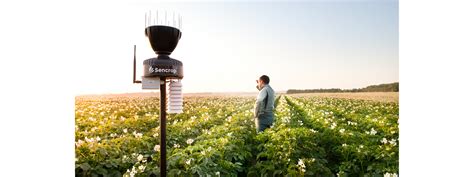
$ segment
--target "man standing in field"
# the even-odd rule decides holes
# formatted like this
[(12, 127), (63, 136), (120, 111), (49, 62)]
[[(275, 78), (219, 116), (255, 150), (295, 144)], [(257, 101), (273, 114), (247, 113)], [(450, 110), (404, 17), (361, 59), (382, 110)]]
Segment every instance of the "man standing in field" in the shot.
[(274, 118), (273, 110), (274, 108), (275, 95), (274, 91), (270, 86), (269, 84), (270, 80), (268, 76), (264, 75), (262, 75), (257, 82), (257, 89), (260, 91), (258, 95), (256, 100), (254, 114), (257, 133), (263, 131), (267, 128), (268, 128), (273, 124)]

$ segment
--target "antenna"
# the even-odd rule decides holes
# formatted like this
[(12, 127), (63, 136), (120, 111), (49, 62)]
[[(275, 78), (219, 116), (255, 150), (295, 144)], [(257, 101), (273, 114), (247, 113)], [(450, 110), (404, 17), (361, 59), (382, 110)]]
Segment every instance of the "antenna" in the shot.
[(136, 45), (134, 45), (134, 54), (133, 69), (133, 83), (141, 83), (141, 81), (137, 80), (136, 79)]

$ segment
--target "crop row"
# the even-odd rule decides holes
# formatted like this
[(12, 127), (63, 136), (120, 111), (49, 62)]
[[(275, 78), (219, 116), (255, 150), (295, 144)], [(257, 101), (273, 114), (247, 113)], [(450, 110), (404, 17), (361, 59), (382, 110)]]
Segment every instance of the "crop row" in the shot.
[(310, 97), (302, 97), (294, 98), (288, 98), (289, 104), (302, 119), (301, 125), (314, 129), (322, 133), (321, 139), (321, 143), (328, 154), (327, 159), (329, 168), (340, 176), (368, 175), (377, 176), (389, 173), (398, 173), (398, 106), (394, 103), (386, 103), (358, 100), (324, 98)]

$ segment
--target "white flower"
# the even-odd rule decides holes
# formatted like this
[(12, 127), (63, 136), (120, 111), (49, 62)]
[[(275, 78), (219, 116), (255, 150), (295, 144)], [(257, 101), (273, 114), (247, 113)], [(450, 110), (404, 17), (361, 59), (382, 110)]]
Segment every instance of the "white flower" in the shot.
[(143, 155), (140, 154), (137, 158), (138, 161), (141, 161), (143, 159)]
[(98, 136), (96, 138), (97, 143), (98, 142), (102, 139)]
[(141, 171), (144, 171), (146, 167), (147, 166), (141, 165), (137, 168)]
[(94, 138), (90, 138), (90, 139), (86, 137), (85, 136), (85, 141), (89, 143), (92, 143), (96, 140)]
[(191, 161), (191, 159), (189, 159), (184, 162), (188, 165), (190, 165)]
[(160, 134), (157, 133), (153, 134), (153, 138), (154, 136), (155, 138), (159, 136), (159, 135)]
[(299, 159), (298, 164), (297, 165), (299, 169), (303, 172), (305, 172), (305, 165), (302, 159)]
[(395, 139), (391, 139), (389, 143), (393, 145), (393, 146), (397, 145), (397, 143)]
[(178, 144), (174, 144), (174, 148), (180, 148), (180, 145)]
[(358, 147), (362, 148), (365, 146), (361, 145)]
[(155, 151), (160, 151), (160, 145), (155, 145), (154, 150)]
[(341, 134), (344, 133), (345, 129), (340, 129), (339, 131)]
[(189, 139), (185, 142), (187, 142), (187, 144), (191, 144), (195, 141), (193, 139)]
[(310, 129), (311, 132), (316, 133), (317, 131), (313, 129)]
[(141, 133), (136, 133), (136, 131), (134, 131), (133, 134), (135, 137), (136, 138), (141, 138), (143, 134)]
[(380, 141), (384, 144), (386, 144), (388, 142), (386, 138), (384, 138)]
[(133, 166), (132, 171), (131, 170), (130, 174), (132, 177), (137, 173), (135, 166)]
[(299, 159), (298, 164), (298, 166), (300, 166), (304, 168), (305, 166), (304, 161), (301, 159)]
[(218, 172), (214, 173), (218, 176), (220, 176), (220, 172)]
[(385, 172), (384, 177), (397, 177), (399, 176), (395, 173), (391, 174), (393, 173), (386, 173)]
[(370, 134), (373, 135), (374, 135), (378, 132), (377, 131), (373, 129), (375, 128), (371, 128)]
[(123, 132), (126, 133), (129, 131), (127, 129), (123, 129)]
[(343, 145), (342, 143), (342, 147), (346, 147), (348, 145), (344, 143)]
[(76, 142), (76, 146), (78, 147), (81, 146), (84, 142), (85, 141), (79, 140)]

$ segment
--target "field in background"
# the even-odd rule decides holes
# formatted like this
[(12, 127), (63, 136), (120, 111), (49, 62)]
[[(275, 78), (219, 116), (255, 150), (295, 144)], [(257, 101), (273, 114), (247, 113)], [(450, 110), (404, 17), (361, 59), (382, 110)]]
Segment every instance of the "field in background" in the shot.
[[(336, 98), (359, 99), (376, 101), (389, 102), (398, 102), (399, 98), (399, 92), (369, 92), (347, 93), (309, 93), (287, 94), (279, 92), (278, 91), (277, 95), (302, 96), (306, 96), (326, 98)], [(207, 97), (211, 96), (228, 97), (228, 96), (233, 97), (237, 96), (240, 97), (256, 97), (259, 92), (224, 92), (220, 93), (210, 92), (208, 93), (185, 93), (184, 96), (187, 97)], [(155, 97), (159, 96), (159, 92), (149, 92), (145, 93), (133, 93), (113, 94), (91, 95), (85, 95), (77, 96), (77, 98), (90, 98), (94, 99), (101, 98), (126, 97)]]
[[(185, 95), (184, 114), (169, 115), (167, 121), (167, 142), (168, 176), (259, 176), (263, 174), (270, 176), (361, 176), (365, 175), (382, 176), (398, 172), (398, 120), (399, 116), (398, 93), (385, 93), (323, 93), (279, 95), (276, 102), (274, 126), (262, 133), (256, 134), (252, 110), (256, 93), (216, 94), (205, 94)], [(76, 128), (75, 132), (76, 176), (154, 176), (159, 174), (159, 100), (157, 92), (143, 94), (129, 94), (76, 97)]]
[[(242, 97), (255, 97), (259, 93), (257, 92), (220, 92), (222, 93), (216, 92), (210, 92), (204, 93), (206, 92), (203, 92), (199, 93), (184, 93), (183, 95), (186, 97), (208, 97), (213, 96), (226, 97), (230, 96), (233, 97), (237, 96)], [(91, 98), (95, 99), (100, 98), (104, 98), (125, 97), (159, 97), (159, 92), (143, 92), (141, 93), (132, 93), (112, 94), (101, 94), (93, 95), (95, 94), (87, 95), (80, 95), (75, 98)]]
[(359, 92), (355, 93), (306, 93), (290, 94), (288, 95), (295, 96), (306, 96), (326, 98), (338, 98), (355, 99), (370, 100), (374, 101), (389, 102), (397, 102), (398, 104), (399, 98), (399, 92)]

